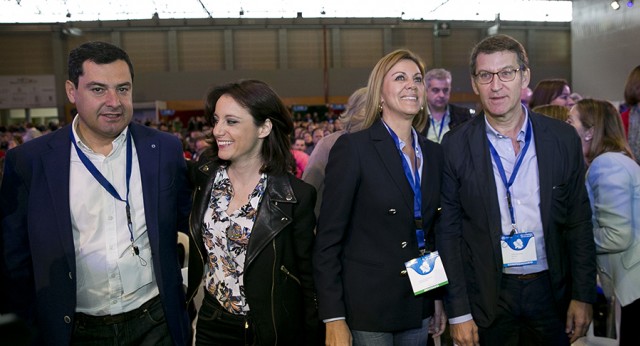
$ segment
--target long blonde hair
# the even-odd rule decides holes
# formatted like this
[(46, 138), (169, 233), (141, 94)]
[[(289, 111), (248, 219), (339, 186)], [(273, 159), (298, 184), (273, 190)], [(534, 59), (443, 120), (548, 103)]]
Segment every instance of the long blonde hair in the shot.
[[(388, 54), (379, 60), (370, 74), (367, 86), (367, 96), (364, 111), (364, 120), (361, 129), (367, 129), (376, 121), (381, 118), (380, 103), (384, 78), (391, 68), (397, 64), (400, 60), (409, 60), (414, 62), (418, 67), (422, 76), (424, 76), (425, 70), (425, 66), (421, 58), (411, 51), (404, 49), (399, 49)], [(419, 132), (423, 130), (427, 121), (426, 110), (426, 91), (423, 97), (423, 103), (421, 109), (413, 119), (413, 127)]]

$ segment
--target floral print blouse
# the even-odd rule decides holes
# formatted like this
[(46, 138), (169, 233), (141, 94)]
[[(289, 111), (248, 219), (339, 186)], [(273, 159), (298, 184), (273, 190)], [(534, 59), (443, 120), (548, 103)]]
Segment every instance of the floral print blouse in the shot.
[(204, 215), (204, 225), (203, 240), (208, 253), (208, 259), (209, 269), (205, 278), (205, 289), (212, 294), (228, 312), (238, 315), (244, 315), (250, 310), (246, 301), (243, 278), (245, 258), (251, 233), (260, 201), (266, 188), (266, 174), (263, 173), (258, 183), (250, 195), (248, 203), (236, 211), (227, 210), (234, 193), (227, 171), (227, 167), (221, 166), (216, 174), (208, 208)]

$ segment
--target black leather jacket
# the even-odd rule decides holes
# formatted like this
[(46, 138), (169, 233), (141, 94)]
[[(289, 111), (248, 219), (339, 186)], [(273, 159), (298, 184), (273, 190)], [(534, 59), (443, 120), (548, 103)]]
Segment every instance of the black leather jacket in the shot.
[[(251, 310), (249, 316), (255, 328), (257, 343), (261, 345), (309, 345), (324, 341), (324, 336), (319, 335), (321, 323), (318, 319), (316, 298), (312, 274), (311, 258), (314, 239), (315, 216), (313, 211), (317, 193), (312, 186), (301, 181), (290, 174), (268, 176), (266, 190), (262, 198), (251, 234), (245, 260), (244, 284), (246, 298)], [(191, 175), (194, 186), (193, 207), (190, 217), (190, 239), (189, 272), (187, 297), (190, 302), (202, 285), (205, 261), (208, 257), (203, 240), (203, 216), (208, 206), (216, 172), (219, 167), (216, 163), (210, 161), (203, 164), (193, 165)]]

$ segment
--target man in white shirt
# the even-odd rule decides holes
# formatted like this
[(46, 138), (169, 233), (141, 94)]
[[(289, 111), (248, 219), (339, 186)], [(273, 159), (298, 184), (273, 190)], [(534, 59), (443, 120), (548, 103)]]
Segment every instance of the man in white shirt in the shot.
[(186, 345), (191, 338), (177, 253), (177, 230), (187, 228), (190, 201), (181, 143), (173, 136), (131, 122), (133, 115), (133, 66), (126, 52), (115, 46), (102, 42), (88, 42), (71, 51), (69, 58), (69, 78), (65, 85), (67, 96), (78, 112), (71, 125), (21, 145), (7, 155), (0, 199), (3, 232), (0, 244), (2, 274), (6, 281), (8, 294), (0, 298), (2, 311), (15, 313), (35, 330), (33, 341), (37, 344), (84, 344), (98, 342), (105, 345), (121, 344)]

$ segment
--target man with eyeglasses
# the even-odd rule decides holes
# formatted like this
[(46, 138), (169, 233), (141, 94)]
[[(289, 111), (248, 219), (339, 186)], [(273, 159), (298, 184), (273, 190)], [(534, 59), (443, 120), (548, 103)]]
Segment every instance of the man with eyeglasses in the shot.
[(561, 122), (530, 111), (520, 103), (521, 92), (530, 82), (528, 57), (522, 45), (510, 36), (496, 35), (484, 39), (473, 48), (470, 61), (471, 83), (484, 109), (478, 116), (446, 134), (442, 143), (445, 155), (442, 191), (442, 213), (436, 236), (437, 245), (449, 280), (445, 302), (452, 338), (457, 345), (568, 345), (585, 334), (592, 318), (592, 304), (596, 297), (596, 275), (595, 252), (591, 224), (591, 212), (584, 182), (585, 169), (579, 139), (573, 129)]
[(475, 114), (475, 110), (449, 103), (451, 92), (452, 77), (450, 71), (440, 68), (436, 68), (428, 71), (425, 76), (427, 103), (429, 118), (422, 133), (428, 139), (435, 142), (440, 143), (445, 133), (463, 123)]

